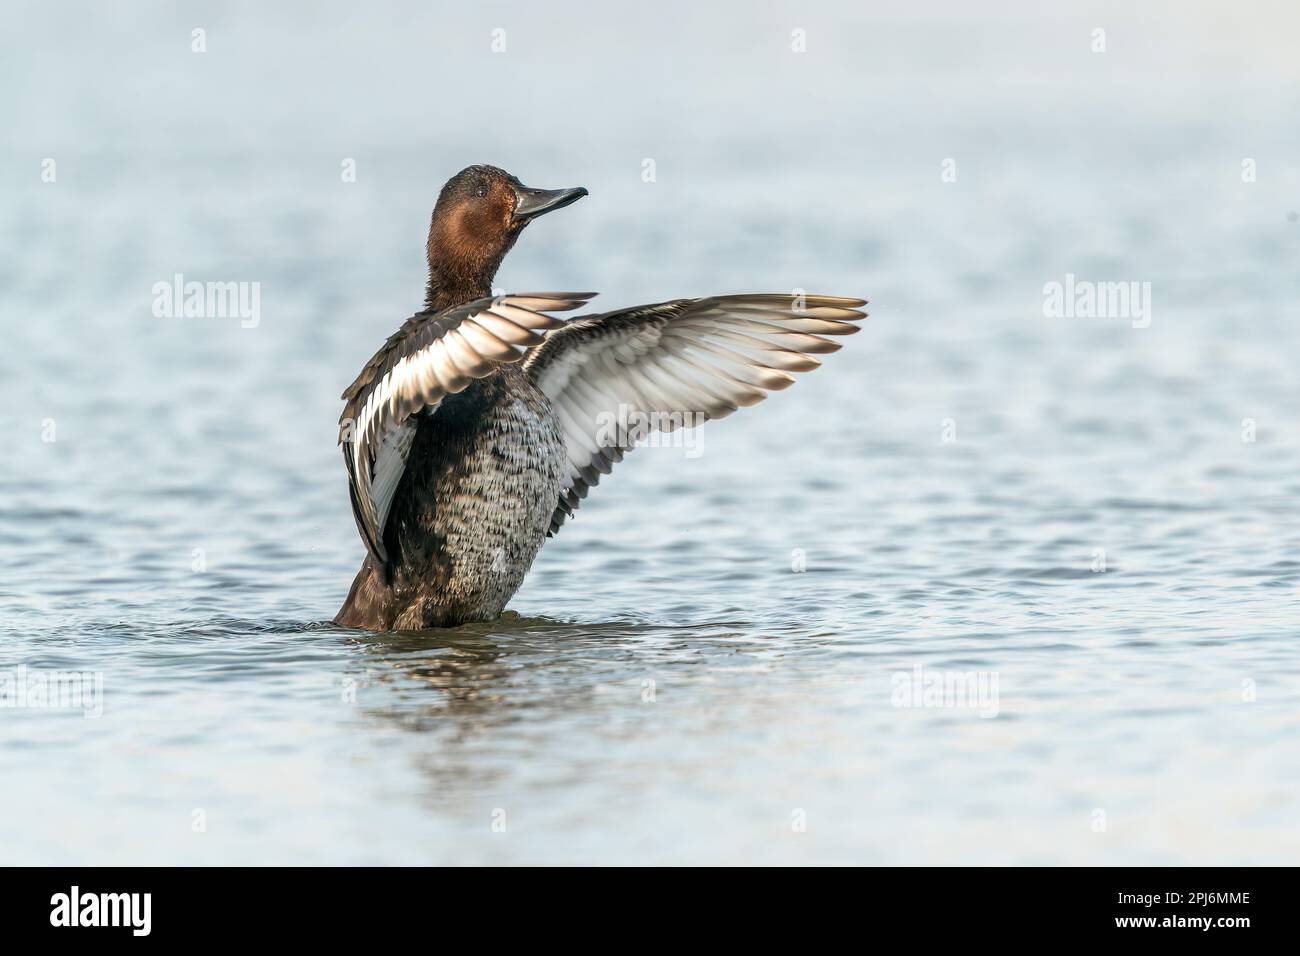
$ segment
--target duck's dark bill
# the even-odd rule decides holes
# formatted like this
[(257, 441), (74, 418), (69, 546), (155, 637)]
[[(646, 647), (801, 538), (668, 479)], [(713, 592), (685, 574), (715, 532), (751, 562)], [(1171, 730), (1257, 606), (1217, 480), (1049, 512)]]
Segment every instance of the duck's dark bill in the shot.
[(552, 190), (532, 189), (524, 187), (516, 190), (517, 196), (517, 203), (514, 215), (516, 220), (528, 220), (543, 214), (570, 205), (589, 193), (584, 187)]

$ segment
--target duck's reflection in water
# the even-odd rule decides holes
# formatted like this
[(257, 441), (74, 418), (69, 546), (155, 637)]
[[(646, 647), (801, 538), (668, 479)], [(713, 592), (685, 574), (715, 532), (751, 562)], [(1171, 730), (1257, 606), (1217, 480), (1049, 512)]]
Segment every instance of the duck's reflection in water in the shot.
[[(349, 634), (359, 651), (354, 670), (357, 709), (366, 718), (420, 735), (414, 758), (433, 781), (436, 799), (498, 791), (507, 779), (510, 787), (558, 784), (582, 767), (596, 771), (610, 739), (637, 736), (651, 731), (661, 708), (645, 706), (654, 700), (655, 687), (698, 680), (701, 665), (717, 666), (720, 657), (754, 666), (769, 654), (772, 640), (745, 633), (743, 624), (727, 623), (698, 628), (639, 622), (575, 623), (507, 614), (492, 622), (431, 631)], [(556, 765), (555, 741), (570, 740), (577, 749), (564, 751), (564, 767)]]

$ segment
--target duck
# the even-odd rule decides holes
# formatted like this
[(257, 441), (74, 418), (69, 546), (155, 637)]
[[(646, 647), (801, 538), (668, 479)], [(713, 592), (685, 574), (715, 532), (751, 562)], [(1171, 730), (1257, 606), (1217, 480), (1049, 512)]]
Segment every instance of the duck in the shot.
[(494, 165), (472, 165), (449, 178), (436, 199), (426, 240), (428, 275), (423, 306), (389, 337), (344, 392), (339, 431), (353, 514), (366, 554), (334, 623), (368, 631), (425, 630), (498, 618), (521, 585), (544, 542), (560, 530), (605, 475), (650, 434), (721, 419), (793, 384), (796, 375), (818, 368), (817, 355), (840, 349), (834, 338), (857, 332), (866, 299), (822, 295), (755, 293), (686, 298), (565, 318), (560, 317), (587, 307), (595, 292), (493, 293), (493, 280), (504, 258), (531, 222), (588, 196), (586, 188), (536, 189)]

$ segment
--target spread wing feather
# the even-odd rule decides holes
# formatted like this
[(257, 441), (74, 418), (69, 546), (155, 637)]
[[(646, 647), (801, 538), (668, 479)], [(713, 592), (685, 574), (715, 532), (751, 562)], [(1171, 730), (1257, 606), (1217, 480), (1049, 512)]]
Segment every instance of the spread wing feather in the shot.
[(837, 351), (841, 346), (829, 337), (857, 333), (864, 299), (812, 295), (748, 294), (677, 300), (576, 318), (546, 336), (544, 343), (530, 350), (523, 366), (550, 401), (562, 425), (568, 457), (568, 475), (548, 532), (553, 535), (586, 495), (648, 431), (670, 431), (726, 416), (794, 383), (794, 373), (814, 370), (820, 364), (812, 355)]
[(595, 293), (528, 293), (483, 299), (437, 313), (420, 313), (407, 320), (372, 358), (342, 396), (346, 403), (340, 421), (340, 441), (348, 473), (353, 513), (366, 547), (382, 565), (387, 559), (383, 532), (418, 426), (417, 413), (434, 411), (444, 398), (493, 373), (499, 366), (520, 361), (528, 348), (543, 344), (543, 332), (563, 325), (562, 321), (544, 313), (581, 308)]

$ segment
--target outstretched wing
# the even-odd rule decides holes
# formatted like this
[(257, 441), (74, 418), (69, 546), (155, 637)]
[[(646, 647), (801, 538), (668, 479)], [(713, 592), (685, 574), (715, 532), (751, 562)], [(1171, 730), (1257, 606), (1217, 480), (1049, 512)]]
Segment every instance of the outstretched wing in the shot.
[(561, 326), (563, 322), (544, 313), (582, 307), (595, 293), (529, 293), (477, 300), (442, 312), (413, 315), (377, 352), (342, 396), (346, 404), (340, 420), (340, 440), (348, 473), (354, 518), (368, 549), (382, 565), (388, 559), (382, 535), (418, 424), (417, 413), (437, 407), (444, 397), (462, 391), (474, 380), (486, 377), (502, 365), (520, 361), (526, 350), (543, 342), (541, 331)]
[(792, 373), (814, 370), (820, 363), (809, 354), (834, 352), (842, 346), (824, 336), (850, 335), (859, 329), (861, 299), (811, 295), (749, 294), (678, 300), (572, 319), (530, 352), (523, 367), (550, 400), (563, 426), (569, 462), (568, 478), (547, 533), (554, 534), (589, 491), (647, 431), (668, 431), (723, 417), (795, 382)]

